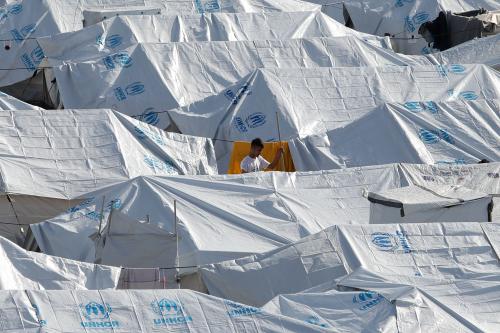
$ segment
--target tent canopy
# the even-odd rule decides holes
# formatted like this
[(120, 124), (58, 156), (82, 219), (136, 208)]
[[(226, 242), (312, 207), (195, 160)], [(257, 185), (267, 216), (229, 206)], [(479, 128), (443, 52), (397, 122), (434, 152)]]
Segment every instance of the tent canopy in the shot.
[(117, 286), (120, 275), (121, 269), (119, 268), (90, 264), (57, 257), (53, 257), (45, 254), (26, 251), (4, 238), (0, 236), (0, 256), (2, 271), (0, 278), (0, 290), (18, 290), (27, 289), (32, 290), (43, 289), (47, 290), (62, 289), (113, 289)]
[(491, 209), (492, 199), (489, 195), (460, 186), (435, 186), (431, 187), (413, 186), (406, 187), (389, 190), (382, 193), (368, 193), (367, 199), (371, 202), (370, 217), (370, 224), (385, 223), (433, 222), (445, 222), (449, 221), (460, 222), (467, 222), (471, 221), (484, 222), (488, 222), (490, 218), (489, 210)]

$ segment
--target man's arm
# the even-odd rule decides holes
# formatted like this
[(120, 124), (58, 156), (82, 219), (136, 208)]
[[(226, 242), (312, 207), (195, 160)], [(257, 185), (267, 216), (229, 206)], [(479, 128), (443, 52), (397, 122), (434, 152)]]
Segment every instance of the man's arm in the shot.
[(273, 160), (266, 169), (267, 170), (274, 170), (277, 166), (281, 159), (282, 155), (284, 151), (283, 148), (279, 148), (277, 151), (275, 156)]

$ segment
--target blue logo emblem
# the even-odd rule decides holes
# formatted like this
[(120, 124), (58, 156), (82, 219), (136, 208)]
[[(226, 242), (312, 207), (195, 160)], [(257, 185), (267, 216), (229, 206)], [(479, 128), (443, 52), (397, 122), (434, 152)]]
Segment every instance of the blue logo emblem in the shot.
[(248, 129), (241, 117), (235, 117), (233, 121), (234, 127), (239, 131), (243, 133), (248, 131)]
[(174, 325), (185, 324), (193, 321), (192, 316), (186, 316), (184, 312), (183, 308), (180, 303), (177, 303), (176, 301), (164, 298), (158, 301), (152, 301), (151, 304), (152, 311), (162, 317), (161, 318), (153, 319), (153, 323), (156, 325)]
[(478, 99), (478, 95), (473, 91), (465, 91), (460, 93), (460, 97), (464, 99), (469, 101)]
[(43, 59), (45, 57), (42, 48), (39, 46), (37, 46), (31, 53), (31, 57), (33, 61), (36, 65), (40, 64), (40, 63)]
[(414, 15), (415, 16), (409, 17), (411, 16), (406, 16), (404, 20), (405, 22), (405, 29), (409, 32), (413, 32), (417, 30), (417, 26), (419, 26), (429, 20), (429, 14), (425, 12), (419, 12)]
[(466, 70), (465, 66), (457, 64), (453, 64), (448, 66), (448, 71), (455, 74), (463, 74)]
[(414, 1), (415, 0), (396, 0), (395, 5), (395, 7), (402, 7), (406, 4), (404, 3), (410, 3)]
[(126, 97), (128, 96), (132, 96), (141, 94), (145, 91), (145, 87), (143, 83), (138, 81), (130, 84), (124, 89), (122, 87), (118, 87), (113, 89), (115, 97), (118, 101), (122, 101), (128, 98)]
[(368, 310), (374, 307), (381, 302), (384, 298), (380, 294), (373, 292), (362, 292), (353, 297), (353, 304), (357, 304), (358, 305), (358, 309), (364, 311)]
[(387, 251), (394, 252), (397, 250), (401, 250), (405, 253), (410, 253), (411, 249), (410, 245), (405, 234), (397, 230), (395, 234), (386, 233), (382, 232), (376, 232), (371, 235), (371, 241), (376, 247), (378, 249), (382, 251)]
[(432, 101), (426, 101), (428, 102), (424, 102), (424, 106), (426, 110), (427, 110), (431, 113), (434, 114), (438, 113), (438, 107), (436, 103)]
[(262, 312), (261, 309), (250, 306), (243, 305), (239, 304), (226, 300), (225, 303), (227, 305), (228, 309), (227, 314), (231, 317), (235, 317), (248, 316), (260, 313)]
[(248, 116), (245, 121), (249, 128), (254, 128), (259, 127), (265, 124), (266, 122), (266, 118), (265, 114), (258, 112), (257, 112)]
[(138, 82), (131, 83), (131, 84), (127, 86), (125, 90), (126, 90), (127, 94), (130, 96), (141, 94), (145, 91), (145, 87), (143, 83), (138, 81)]
[(422, 48), (421, 53), (421, 54), (426, 55), (431, 54), (432, 52), (431, 48), (426, 46), (427, 47)]
[(422, 141), (427, 144), (434, 144), (440, 141), (439, 135), (434, 131), (425, 129), (420, 129), (418, 133), (419, 136)]
[(157, 171), (163, 172), (167, 174), (176, 175), (180, 174), (179, 173), (177, 169), (173, 163), (167, 160), (163, 161), (160, 160), (152, 156), (145, 155), (144, 160), (144, 161), (149, 168), (156, 172)]
[(110, 328), (119, 327), (119, 321), (110, 320), (110, 314), (112, 310), (108, 303), (93, 302), (93, 301), (86, 304), (79, 304), (81, 315), (87, 320), (80, 323), (82, 327), (87, 328)]
[(328, 323), (324, 322), (322, 322), (320, 318), (316, 316), (310, 316), (304, 321), (307, 323), (318, 326), (325, 328), (326, 328), (330, 326)]
[(72, 207), (67, 210), (67, 213), (73, 213), (77, 212), (86, 207), (94, 201), (94, 197), (83, 200), (81, 203), (80, 203), (77, 205)]
[(23, 8), (24, 7), (20, 4), (14, 4), (8, 7), (8, 13), (11, 14), (16, 15), (22, 12)]
[(231, 101), (233, 105), (236, 105), (241, 99), (244, 94), (251, 95), (252, 92), (249, 89), (249, 84), (245, 84), (242, 86), (235, 92), (230, 89), (229, 89), (224, 92), (224, 96)]
[(102, 319), (109, 319), (109, 316), (112, 311), (111, 307), (106, 303), (90, 302), (84, 305), (80, 303), (80, 308), (81, 312), (85, 319), (89, 320)]
[(109, 48), (115, 48), (122, 44), (122, 38), (119, 34), (115, 34), (107, 37), (103, 39), (102, 35), (99, 35), (96, 39), (97, 44), (103, 46), (105, 46)]
[(376, 232), (378, 233), (373, 233), (371, 236), (372, 243), (379, 249), (385, 251), (392, 251), (398, 248), (399, 244), (397, 241), (397, 238), (393, 235), (388, 233), (384, 233)]
[(419, 102), (406, 102), (404, 105), (407, 109), (413, 112), (419, 112), (423, 111), (423, 109)]
[(451, 135), (448, 131), (444, 129), (432, 130), (424, 129), (420, 129), (418, 133), (420, 138), (424, 143), (429, 144), (433, 144), (437, 143), (441, 140), (442, 140), (450, 144), (454, 144), (455, 142), (454, 138)]
[(127, 68), (132, 66), (133, 62), (131, 57), (125, 52), (121, 52), (113, 55), (110, 55), (103, 58), (103, 62), (107, 69), (111, 70), (116, 68), (116, 65), (119, 65), (120, 67)]
[(157, 125), (159, 121), (159, 116), (157, 112), (156, 112), (154, 108), (150, 107), (150, 108), (145, 109), (140, 118), (140, 120), (147, 123), (148, 124), (153, 125)]

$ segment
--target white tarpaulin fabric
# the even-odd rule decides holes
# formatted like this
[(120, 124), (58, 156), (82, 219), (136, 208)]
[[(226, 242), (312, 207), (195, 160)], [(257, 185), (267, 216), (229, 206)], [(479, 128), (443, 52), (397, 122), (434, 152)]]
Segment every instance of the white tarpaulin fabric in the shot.
[[(296, 170), (316, 170), (400, 162), (433, 164), (454, 163), (458, 164), (476, 163), (480, 160), (500, 161), (500, 100), (473, 100), (469, 101), (465, 99), (481, 99), (480, 94), (463, 86), (466, 82), (462, 81), (456, 85), (468, 91), (458, 93), (463, 100), (458, 101), (440, 102), (427, 101), (421, 102), (409, 100), (405, 103), (380, 105), (372, 109), (370, 113), (351, 123), (323, 134), (290, 140), (289, 146)], [(484, 86), (480, 88), (493, 92), (489, 87)]]
[(35, 110), (40, 109), (40, 108), (24, 102), (15, 98), (4, 93), (0, 92), (0, 110), (28, 110), (32, 109)]
[(254, 305), (261, 305), (279, 294), (298, 292), (338, 279), (360, 267), (383, 276), (391, 276), (398, 274), (402, 276), (441, 279), (463, 279), (485, 277), (499, 274), (500, 269), (498, 253), (500, 224), (486, 223), (419, 223), (414, 224), (354, 225), (333, 226), (317, 234), (305, 238), (294, 244), (266, 253), (206, 266), (201, 269), (202, 278), (211, 294)]
[(100, 109), (96, 110), (26, 110), (6, 111), (0, 113), (0, 123), (2, 124), (0, 149), (1, 191), (4, 195), (0, 201), (2, 208), (0, 228), (0, 234), (14, 240), (22, 225), (42, 221), (61, 212), (61, 208), (67, 209), (73, 203), (67, 201), (90, 191), (142, 175), (205, 174), (217, 174), (213, 144), (210, 139), (186, 136), (173, 133), (168, 133), (114, 111)]
[[(19, 0), (21, 1), (10, 2), (5, 6), (0, 8), (1, 17), (0, 22), (0, 36), (2, 40), (6, 40), (10, 48), (0, 48), (0, 56), (2, 63), (2, 70), (0, 74), (0, 86), (6, 86), (30, 78), (43, 59), (44, 55), (42, 50), (37, 43), (36, 38), (55, 35), (59, 33), (80, 30), (83, 26), (83, 11), (94, 9), (118, 9), (122, 13), (126, 12), (127, 7), (134, 11), (155, 8), (166, 14), (183, 14), (211, 12), (262, 12), (285, 11), (319, 11), (321, 6), (296, 0), (155, 0)], [(108, 43), (118, 43), (118, 38), (108, 40)]]
[(188, 290), (169, 290), (85, 291), (55, 290), (49, 291), (27, 290), (25, 291), (0, 291), (0, 306), (3, 317), (2, 329), (11, 332), (33, 333), (38, 332), (87, 332), (91, 331), (134, 332), (146, 332), (223, 333), (274, 332), (278, 333), (299, 332), (317, 333), (325, 331), (321, 327), (289, 317), (268, 313), (260, 309)]
[(386, 33), (389, 33), (395, 37), (392, 41), (396, 51), (408, 54), (426, 54), (430, 51), (425, 40), (418, 33), (419, 27), (425, 22), (434, 20), (441, 11), (462, 12), (483, 8), (487, 10), (499, 10), (498, 0), (465, 0), (461, 1), (447, 0), (397, 0), (393, 1), (379, 0), (350, 0), (343, 3), (344, 11), (347, 12), (355, 30), (382, 36)]
[[(39, 39), (45, 54), (50, 58), (65, 60), (94, 57), (100, 53), (107, 54), (117, 52), (138, 43), (192, 42), (197, 41), (233, 41), (256, 40), (282, 40), (299, 38), (356, 36), (382, 47), (390, 47), (390, 42), (383, 38), (361, 33), (346, 27), (320, 12), (278, 12), (274, 13), (215, 13), (200, 15), (196, 14), (151, 16), (120, 16), (109, 19), (95, 25), (76, 31)], [(101, 43), (97, 42), (102, 39)]]
[(471, 221), (482, 222), (488, 222), (492, 199), (489, 195), (460, 186), (445, 186), (441, 185), (432, 187), (414, 186), (410, 186), (402, 188), (392, 189), (382, 193), (370, 192), (367, 197), (371, 203), (370, 208), (370, 224), (391, 223), (440, 222), (467, 222)]
[(31, 252), (26, 251), (2, 237), (0, 237), (0, 259), (1, 263), (0, 290), (41, 289), (49, 290), (58, 289), (113, 289), (117, 286), (121, 271), (120, 268), (84, 263), (62, 258), (49, 256), (44, 254)]
[[(165, 242), (175, 243), (173, 201), (177, 201), (177, 209), (180, 265), (185, 266), (216, 262), (273, 249), (319, 231), (334, 223), (368, 223), (369, 202), (362, 196), (365, 191), (380, 191), (400, 186), (401, 182), (395, 165), (346, 170), (325, 171), (311, 174), (263, 173), (230, 176), (192, 177), (142, 177), (89, 194), (86, 201), (51, 220), (32, 226), (32, 230), (41, 249), (44, 253), (62, 256), (78, 260), (94, 262), (96, 258), (95, 243), (89, 237), (98, 231), (102, 212), (103, 225), (107, 224), (110, 211), (113, 205), (132, 220), (149, 221), (150, 229), (159, 228), (163, 231)], [(137, 251), (137, 256), (143, 255), (142, 262), (133, 262), (140, 267), (173, 267), (172, 256), (164, 255), (146, 241), (132, 249), (132, 243), (122, 242), (123, 246), (128, 247), (130, 252)], [(126, 235), (132, 221), (126, 223), (122, 229), (118, 218), (111, 229)], [(103, 264), (133, 266), (126, 261), (129, 255), (122, 255), (121, 261), (102, 261)], [(130, 260), (136, 260), (133, 253)]]
[[(386, 76), (409, 75), (410, 71), (393, 65), (408, 65), (429, 64), (428, 59), (422, 58), (417, 61), (374, 46), (356, 37), (343, 37), (284, 40), (196, 42), (176, 43), (140, 43), (122, 50), (116, 54), (102, 55), (97, 54), (95, 58), (67, 60), (63, 53), (54, 58), (47, 54), (55, 76), (60, 96), (65, 108), (95, 108), (110, 107), (128, 115), (139, 117), (150, 123), (165, 129), (170, 123), (166, 115), (160, 120), (161, 112), (189, 104), (212, 95), (220, 93), (226, 107), (233, 102), (233, 97), (225, 89), (255, 71), (255, 68), (312, 68), (303, 72), (296, 69), (281, 71), (291, 74), (308, 76), (322, 73), (326, 76), (323, 89), (333, 86), (332, 75), (327, 69), (317, 72), (315, 68), (336, 66), (355, 67), (352, 74), (348, 69), (339, 69), (339, 75), (352, 75), (359, 72), (358, 80), (346, 78), (340, 85), (346, 86), (344, 95), (353, 95), (356, 89), (366, 91), (371, 84), (375, 90), (368, 95), (379, 95), (374, 69), (357, 69), (358, 66), (391, 65)], [(447, 78), (438, 79), (431, 88), (431, 79), (420, 78), (422, 83), (427, 83), (430, 91), (443, 86), (442, 82)], [(440, 75), (433, 67), (426, 70)], [(83, 89), (82, 82), (93, 82)], [(470, 70), (483, 71), (471, 65)], [(271, 107), (268, 96), (264, 101)], [(166, 63), (170, 64), (165, 70), (161, 70)], [(408, 76), (402, 85), (408, 80), (415, 81)], [(351, 89), (350, 85), (362, 85)]]
[(398, 332), (396, 324), (396, 307), (381, 295), (371, 291), (353, 292), (340, 292), (332, 290), (323, 292), (310, 292), (280, 295), (262, 307), (264, 311), (305, 321), (327, 329), (332, 329), (340, 333), (363, 332), (381, 332), (385, 333)]
[(497, 332), (500, 328), (500, 321), (497, 315), (500, 307), (500, 282), (497, 275), (481, 278), (446, 280), (431, 277), (423, 278), (395, 274), (387, 275), (380, 275), (372, 273), (365, 269), (359, 269), (339, 282), (340, 286), (378, 292), (393, 303), (396, 309), (396, 317), (398, 332)]
[[(399, 67), (393, 66), (379, 67), (295, 69), (260, 69), (218, 94), (178, 109), (158, 114), (161, 118), (157, 126), (163, 127), (171, 119), (181, 133), (199, 135), (215, 139), (218, 163), (220, 172), (226, 171), (228, 154), (231, 148), (224, 140), (250, 141), (258, 136), (265, 141), (287, 140), (308, 137), (289, 142), (296, 169), (305, 171), (399, 162), (418, 163), (455, 162), (455, 160), (471, 163), (483, 158), (498, 161), (498, 102), (470, 104), (450, 103), (439, 108), (434, 101), (480, 100), (500, 97), (500, 73), (484, 65), (450, 65), (445, 67), (441, 66)], [(377, 112), (368, 113), (384, 102), (405, 102), (404, 106), (381, 106)], [(446, 134), (446, 140), (442, 140), (436, 132)], [(475, 118), (482, 119), (488, 122), (477, 124)], [(338, 129), (329, 134), (320, 134), (334, 129)], [(414, 101), (430, 101), (420, 103)]]
[(498, 34), (493, 36), (482, 38), (472, 40), (443, 51), (427, 55), (428, 58), (435, 62), (447, 65), (447, 64), (466, 63), (478, 63), (485, 64), (494, 68), (500, 71), (500, 34)]

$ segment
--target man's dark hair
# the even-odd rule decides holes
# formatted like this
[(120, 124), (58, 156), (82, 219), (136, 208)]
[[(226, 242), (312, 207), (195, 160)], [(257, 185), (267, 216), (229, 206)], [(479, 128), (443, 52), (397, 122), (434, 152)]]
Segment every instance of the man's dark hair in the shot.
[(257, 147), (264, 148), (264, 146), (263, 142), (260, 138), (256, 138), (251, 141), (251, 147)]

